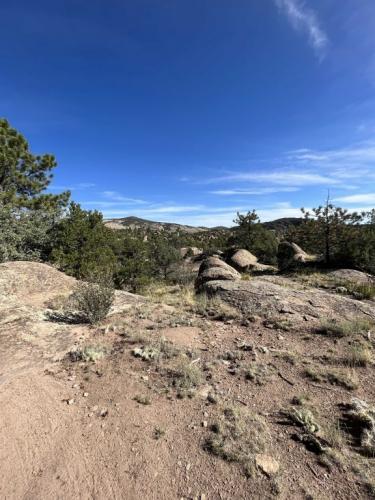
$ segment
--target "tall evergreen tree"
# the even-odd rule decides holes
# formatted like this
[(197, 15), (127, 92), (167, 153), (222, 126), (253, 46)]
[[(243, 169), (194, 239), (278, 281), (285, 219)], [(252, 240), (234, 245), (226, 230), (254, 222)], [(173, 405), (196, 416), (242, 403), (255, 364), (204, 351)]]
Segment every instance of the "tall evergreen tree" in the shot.
[(102, 214), (96, 211), (87, 211), (82, 209), (79, 204), (72, 202), (69, 207), (69, 213), (56, 224), (51, 231), (51, 244), (50, 259), (58, 265), (61, 270), (78, 278), (93, 278), (112, 277), (116, 266), (116, 257), (112, 249), (113, 231), (104, 226)]
[(355, 239), (361, 224), (364, 220), (365, 214), (361, 214), (337, 207), (330, 203), (328, 198), (326, 205), (313, 208), (311, 212), (301, 208), (304, 218), (304, 222), (299, 226), (291, 230), (289, 237), (305, 249), (314, 253), (320, 253), (324, 258), (325, 263), (328, 265), (337, 263), (338, 256), (342, 257), (346, 251), (346, 247), (351, 240)]
[(52, 177), (52, 171), (57, 165), (56, 161), (53, 155), (48, 154), (40, 155), (35, 155), (30, 152), (28, 143), (22, 134), (15, 129), (11, 127), (6, 119), (0, 119), (0, 202), (13, 206), (31, 208), (53, 208), (66, 205), (70, 195), (69, 191), (58, 195), (43, 194), (43, 191), (47, 188), (51, 181)]
[(229, 239), (228, 243), (237, 247), (245, 249), (257, 256), (263, 262), (271, 264), (275, 264), (278, 244), (278, 240), (273, 232), (263, 227), (255, 210), (254, 210), (244, 215), (237, 213), (237, 217), (233, 222), (238, 225), (233, 236)]

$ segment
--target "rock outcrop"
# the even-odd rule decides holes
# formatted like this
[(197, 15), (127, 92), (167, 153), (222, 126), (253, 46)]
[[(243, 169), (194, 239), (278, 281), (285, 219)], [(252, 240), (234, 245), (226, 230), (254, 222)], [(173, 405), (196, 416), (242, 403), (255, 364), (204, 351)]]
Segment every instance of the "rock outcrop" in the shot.
[(229, 281), (221, 280), (205, 282), (201, 288), (211, 296), (217, 296), (231, 305), (247, 313), (259, 315), (265, 317), (276, 317), (280, 315), (291, 318), (295, 321), (307, 321), (318, 322), (322, 319), (333, 318), (338, 320), (360, 318), (375, 319), (375, 309), (372, 304), (360, 301), (344, 296), (315, 288), (307, 289), (287, 278), (279, 276), (265, 276), (245, 281)]
[(307, 253), (300, 247), (297, 244), (284, 241), (279, 244), (277, 257), (278, 259), (278, 266), (281, 271), (294, 269), (310, 263), (319, 262), (321, 259), (321, 257), (316, 255), (311, 255)]
[(209, 257), (202, 262), (199, 269), (197, 278), (195, 284), (196, 289), (200, 290), (202, 286), (206, 283), (213, 280), (234, 281), (241, 279), (241, 275), (232, 267), (217, 257)]
[(252, 268), (257, 265), (258, 261), (257, 257), (247, 250), (241, 249), (235, 252), (230, 259), (231, 264), (239, 271), (244, 272), (248, 271)]
[[(0, 264), (0, 337), (3, 350), (0, 349), (0, 385), (6, 378), (3, 373), (7, 373), (7, 378), (21, 372), (35, 362), (42, 363), (49, 363), (64, 356), (84, 335), (90, 336), (90, 330), (86, 325), (72, 324), (63, 320), (60, 313), (64, 307), (64, 301), (74, 290), (77, 284), (77, 280), (44, 263), (18, 261)], [(136, 305), (145, 303), (146, 298), (121, 291), (116, 291), (115, 298), (110, 314), (115, 314), (127, 311)]]
[(202, 254), (203, 250), (196, 247), (182, 247), (184, 248), (180, 248), (179, 252), (182, 258), (196, 257), (197, 256), (201, 254)]
[(260, 273), (263, 272), (273, 272), (278, 270), (273, 266), (259, 263), (258, 258), (246, 249), (239, 249), (230, 257), (229, 261), (232, 266), (241, 273), (248, 272)]
[(326, 275), (336, 280), (344, 282), (351, 283), (355, 285), (375, 285), (375, 277), (371, 275), (357, 270), (349, 269), (341, 269), (330, 272)]

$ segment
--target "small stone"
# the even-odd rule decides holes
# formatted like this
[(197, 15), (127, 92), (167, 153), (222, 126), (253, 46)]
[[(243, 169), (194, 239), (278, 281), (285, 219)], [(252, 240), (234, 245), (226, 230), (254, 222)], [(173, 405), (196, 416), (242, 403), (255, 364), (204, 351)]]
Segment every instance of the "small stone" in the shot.
[(149, 377), (147, 376), (142, 376), (142, 378), (141, 376), (142, 380), (147, 381), (149, 380)]
[(265, 346), (259, 346), (259, 351), (265, 354), (268, 354), (269, 353), (269, 349)]
[(70, 405), (74, 404), (75, 400), (73, 399), (68, 399), (67, 402), (68, 405)]
[(256, 457), (256, 463), (257, 467), (263, 471), (267, 476), (271, 476), (276, 474), (279, 470), (279, 462), (277, 461), (272, 457), (268, 455), (262, 454), (257, 454)]
[(289, 308), (286, 306), (284, 307), (282, 307), (279, 311), (280, 313), (285, 314), (294, 314), (294, 311)]
[(105, 417), (108, 415), (108, 409), (105, 408), (100, 411), (100, 416), (104, 418)]
[(85, 397), (85, 398), (89, 396), (89, 393), (85, 392), (83, 393), (83, 397)]
[(206, 428), (208, 427), (208, 422), (207, 421), (203, 421), (202, 424), (203, 427)]

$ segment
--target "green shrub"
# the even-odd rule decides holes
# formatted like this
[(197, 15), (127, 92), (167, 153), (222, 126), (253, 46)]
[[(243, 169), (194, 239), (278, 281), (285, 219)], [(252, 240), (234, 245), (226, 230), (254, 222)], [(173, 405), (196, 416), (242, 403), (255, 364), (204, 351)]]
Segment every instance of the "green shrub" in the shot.
[(31, 260), (38, 261), (45, 260), (51, 241), (49, 233), (58, 214), (58, 210), (30, 209), (21, 209), (0, 203), (0, 262), (19, 260)]
[(114, 300), (114, 290), (112, 286), (106, 285), (100, 283), (82, 282), (77, 287), (71, 299), (74, 306), (83, 319), (89, 323), (94, 324), (99, 322), (105, 318), (109, 312)]

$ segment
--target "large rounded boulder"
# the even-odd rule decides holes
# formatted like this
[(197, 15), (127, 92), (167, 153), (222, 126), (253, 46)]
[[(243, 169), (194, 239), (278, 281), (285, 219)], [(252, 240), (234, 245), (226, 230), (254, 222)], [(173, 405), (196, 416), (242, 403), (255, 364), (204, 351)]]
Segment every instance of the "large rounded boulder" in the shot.
[(258, 260), (257, 257), (247, 250), (241, 249), (235, 252), (230, 259), (231, 264), (239, 271), (244, 272), (248, 271), (257, 265)]
[(210, 281), (235, 281), (241, 279), (241, 275), (234, 268), (217, 257), (209, 257), (202, 262), (199, 269), (198, 276), (195, 283), (195, 287), (199, 289), (206, 283)]

